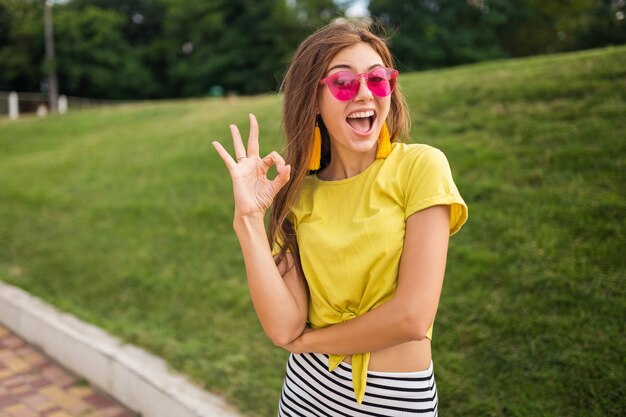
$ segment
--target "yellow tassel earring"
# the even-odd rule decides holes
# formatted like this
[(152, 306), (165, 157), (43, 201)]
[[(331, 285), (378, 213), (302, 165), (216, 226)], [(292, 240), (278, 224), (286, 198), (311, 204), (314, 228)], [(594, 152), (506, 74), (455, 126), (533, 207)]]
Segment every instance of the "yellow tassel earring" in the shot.
[(376, 157), (378, 159), (384, 159), (388, 157), (392, 150), (390, 137), (386, 122), (384, 122), (380, 134), (378, 142), (378, 147)]
[(321, 161), (321, 150), (322, 144), (320, 128), (317, 123), (317, 121), (314, 129), (313, 142), (310, 161), (309, 164), (309, 170), (314, 171), (319, 170)]

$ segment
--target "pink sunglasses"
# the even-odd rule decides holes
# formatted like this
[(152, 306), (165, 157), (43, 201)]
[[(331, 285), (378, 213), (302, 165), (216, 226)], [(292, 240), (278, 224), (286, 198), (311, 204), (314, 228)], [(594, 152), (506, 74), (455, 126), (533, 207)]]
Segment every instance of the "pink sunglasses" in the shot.
[(365, 78), (368, 89), (377, 97), (385, 97), (390, 95), (395, 88), (398, 71), (394, 69), (382, 67), (378, 67), (367, 73), (355, 74), (349, 71), (341, 71), (333, 74), (321, 80), (321, 84), (326, 84), (334, 97), (341, 101), (348, 101), (354, 98), (358, 93), (360, 86), (360, 79)]

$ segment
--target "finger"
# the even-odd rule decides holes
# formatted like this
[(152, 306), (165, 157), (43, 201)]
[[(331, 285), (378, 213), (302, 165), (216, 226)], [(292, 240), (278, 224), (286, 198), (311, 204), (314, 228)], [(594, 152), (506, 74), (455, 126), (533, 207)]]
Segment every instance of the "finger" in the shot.
[(276, 165), (277, 169), (281, 168), (285, 165), (285, 161), (283, 157), (277, 152), (276, 151), (272, 151), (271, 153), (266, 156), (262, 159), (263, 162), (267, 168), (271, 167), (271, 165)]
[(272, 182), (275, 186), (277, 191), (289, 181), (290, 177), (291, 165), (285, 165), (285, 162), (282, 156), (278, 152), (274, 151), (264, 157), (262, 161), (268, 170), (271, 165), (275, 165), (277, 170), (278, 175), (274, 179)]
[(216, 141), (213, 141), (212, 143), (217, 152), (229, 170), (235, 166), (236, 166), (236, 162), (235, 161), (220, 143)]
[(250, 113), (249, 115), (250, 129), (248, 141), (248, 156), (259, 156), (259, 127), (258, 122), (255, 116)]
[(247, 155), (239, 130), (236, 125), (232, 124), (230, 126), (231, 137), (232, 135), (235, 154), (235, 159), (238, 160), (242, 158), (247, 156)]
[(278, 175), (277, 176), (273, 181), (274, 182), (277, 188), (277, 192), (281, 188), (289, 181), (290, 177), (291, 166), (289, 165), (284, 165), (279, 169), (277, 168)]

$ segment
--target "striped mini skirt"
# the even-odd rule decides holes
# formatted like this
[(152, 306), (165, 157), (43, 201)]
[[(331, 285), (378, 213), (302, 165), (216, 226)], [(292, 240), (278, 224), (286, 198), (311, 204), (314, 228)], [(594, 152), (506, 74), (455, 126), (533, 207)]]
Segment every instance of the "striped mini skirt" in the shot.
[(278, 409), (278, 417), (336, 417), (376, 416), (383, 417), (407, 417), (411, 416), (434, 417), (438, 415), (438, 398), (432, 363), (428, 369), (423, 371), (402, 373), (368, 371), (366, 390), (362, 404), (358, 404), (353, 391), (350, 365), (342, 363), (331, 373), (328, 369), (328, 355), (307, 353), (305, 354), (290, 354), (287, 365), (286, 374)]

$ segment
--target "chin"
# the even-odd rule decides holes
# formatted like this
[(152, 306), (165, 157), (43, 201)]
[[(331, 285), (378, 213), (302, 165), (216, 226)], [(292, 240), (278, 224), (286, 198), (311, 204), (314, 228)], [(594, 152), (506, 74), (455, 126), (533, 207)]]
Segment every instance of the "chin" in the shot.
[(378, 138), (372, 138), (360, 138), (360, 140), (355, 141), (352, 145), (354, 151), (361, 153), (367, 153), (373, 151), (375, 152), (377, 146)]

